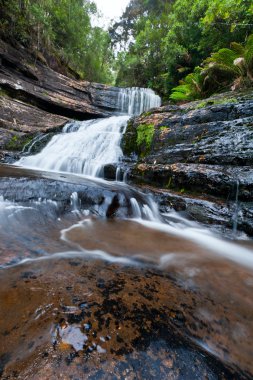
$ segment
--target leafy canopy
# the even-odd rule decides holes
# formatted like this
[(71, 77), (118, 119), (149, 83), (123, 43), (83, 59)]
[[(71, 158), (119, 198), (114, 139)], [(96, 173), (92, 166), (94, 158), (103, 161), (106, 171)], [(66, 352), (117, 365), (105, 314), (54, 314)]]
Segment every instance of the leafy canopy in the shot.
[(91, 25), (91, 17), (97, 14), (97, 9), (94, 2), (87, 0), (0, 0), (1, 12), (0, 24), (1, 30), (1, 36), (11, 42), (19, 42), (27, 46), (34, 52), (58, 57), (60, 61), (67, 65), (73, 70), (79, 73), (80, 77), (92, 81), (105, 82), (109, 83), (113, 80), (111, 67), (113, 58), (109, 34), (102, 29)]

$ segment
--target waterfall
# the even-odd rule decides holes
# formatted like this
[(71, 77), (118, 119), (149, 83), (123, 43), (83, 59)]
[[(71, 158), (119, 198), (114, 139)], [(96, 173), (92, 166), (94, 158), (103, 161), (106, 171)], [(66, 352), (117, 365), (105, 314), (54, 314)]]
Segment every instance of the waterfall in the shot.
[(130, 115), (138, 115), (145, 111), (146, 111), (152, 108), (159, 107), (161, 104), (161, 98), (155, 94), (153, 90), (144, 88), (139, 88), (135, 87), (133, 88), (121, 88), (119, 93), (118, 100), (118, 107), (122, 113), (126, 113)]
[(39, 154), (23, 157), (15, 164), (32, 168), (38, 168), (46, 170), (67, 172), (83, 174), (96, 177), (103, 176), (103, 169), (106, 164), (117, 164), (120, 159), (123, 155), (120, 145), (121, 139), (126, 128), (127, 122), (131, 115), (139, 114), (144, 111), (160, 105), (161, 101), (159, 97), (150, 89), (130, 88), (126, 89), (120, 89), (117, 102), (119, 110), (126, 115), (114, 116), (108, 118), (91, 120), (81, 122), (77, 121), (72, 121), (65, 125), (62, 132), (54, 136)]
[(55, 135), (43, 150), (39, 153), (33, 156), (22, 157), (17, 164), (23, 166), (48, 170), (69, 172), (83, 174), (93, 176), (101, 176), (104, 165), (112, 163), (117, 163), (122, 154), (120, 143), (122, 135), (124, 132), (129, 116), (114, 116), (109, 118), (92, 120), (80, 122), (72, 122), (64, 127), (62, 133)]

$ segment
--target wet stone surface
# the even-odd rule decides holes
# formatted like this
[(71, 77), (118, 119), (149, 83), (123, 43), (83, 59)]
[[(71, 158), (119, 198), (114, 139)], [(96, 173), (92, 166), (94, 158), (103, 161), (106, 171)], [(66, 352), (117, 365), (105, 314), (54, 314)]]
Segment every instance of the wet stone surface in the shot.
[[(228, 200), (232, 203), (236, 198), (236, 188), (238, 184), (239, 202), (245, 202), (240, 209), (240, 218), (239, 229), (252, 236), (252, 187), (253, 179), (252, 175), (253, 149), (253, 122), (252, 113), (253, 107), (252, 90), (239, 93), (232, 92), (216, 95), (202, 101), (189, 102), (178, 106), (170, 104), (152, 110), (130, 120), (122, 140), (122, 148), (127, 159), (124, 164), (129, 165), (128, 179), (134, 183), (151, 185), (166, 191), (174, 191), (196, 199), (195, 203), (199, 203), (200, 198), (204, 196), (207, 201), (212, 202), (213, 195), (217, 198), (216, 203)], [(142, 130), (145, 126), (152, 131), (151, 144), (142, 134)], [(194, 216), (197, 220), (202, 221), (201, 213), (193, 211)], [(218, 213), (215, 223), (222, 219), (223, 215)], [(208, 223), (208, 218), (204, 219), (204, 223)], [(109, 179), (112, 171), (108, 170)], [(234, 211), (229, 209), (229, 214)], [(228, 214), (227, 218), (232, 220)], [(187, 198), (184, 202), (188, 203)]]
[[(192, 380), (198, 379), (225, 380), (252, 379), (253, 303), (252, 299), (253, 277), (252, 242), (248, 240), (234, 243), (219, 239), (205, 231), (200, 230), (200, 226), (173, 213), (167, 215), (167, 224), (160, 222), (154, 211), (152, 220), (144, 220), (152, 208), (147, 196), (122, 184), (108, 184), (65, 174), (40, 172), (23, 169), (0, 166), (1, 186), (6, 200), (2, 195), (0, 202), (0, 380), (117, 379), (159, 379)], [(89, 202), (83, 202), (87, 189), (92, 190)], [(60, 201), (46, 199), (46, 194), (56, 194)], [(134, 211), (145, 218), (128, 219)], [(98, 194), (105, 195), (101, 204)], [(115, 194), (121, 203), (119, 208)], [(122, 208), (126, 214), (119, 213)]]
[[(231, 276), (240, 283), (245, 277), (245, 271), (239, 270), (231, 265), (229, 269), (224, 265), (213, 265), (214, 275), (211, 280), (218, 284), (212, 291), (208, 291), (209, 283), (202, 287), (204, 272), (195, 279), (191, 276), (185, 281), (185, 274), (176, 267), (161, 271), (153, 267), (139, 266), (124, 266), (97, 260), (74, 257), (69, 258), (41, 260), (6, 269), (1, 273), (0, 286), (1, 309), (0, 316), (3, 322), (0, 332), (1, 338), (0, 367), (2, 380), (13, 379), (143, 379), (248, 379), (252, 378), (252, 361), (250, 339), (252, 332), (252, 315), (245, 311), (251, 303), (249, 290), (241, 301), (236, 292), (224, 303), (224, 292), (215, 297), (215, 288), (218, 292), (220, 273), (225, 272), (224, 286), (232, 285)], [(245, 278), (252, 279), (249, 274)], [(206, 262), (201, 264), (205, 268)]]

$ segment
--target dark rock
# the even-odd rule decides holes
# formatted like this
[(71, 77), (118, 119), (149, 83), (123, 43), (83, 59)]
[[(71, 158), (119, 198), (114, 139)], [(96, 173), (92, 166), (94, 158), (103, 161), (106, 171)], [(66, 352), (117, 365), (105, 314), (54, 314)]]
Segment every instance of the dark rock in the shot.
[[(177, 210), (182, 209), (191, 217), (206, 224), (211, 223), (232, 227), (234, 211), (233, 206), (236, 197), (237, 185), (240, 204), (240, 212), (238, 218), (239, 228), (252, 236), (252, 225), (253, 173), (252, 169), (253, 157), (253, 109), (252, 90), (242, 93), (227, 93), (214, 96), (204, 101), (193, 102), (178, 106), (169, 104), (143, 114), (130, 120), (125, 134), (122, 141), (122, 148), (125, 155), (135, 161), (135, 165), (130, 164), (128, 177), (132, 182), (140, 184), (149, 184), (170, 191), (176, 191), (182, 195), (171, 200), (171, 196), (166, 195), (169, 204)], [(138, 130), (139, 125), (154, 126), (154, 135), (149, 149), (137, 142)], [(222, 208), (213, 206), (212, 196), (216, 197), (215, 204), (223, 203)], [(212, 203), (203, 203), (200, 197), (205, 197), (205, 201)], [(224, 203), (226, 201), (232, 202), (230, 206)]]
[(26, 145), (33, 137), (39, 133), (45, 133), (49, 131), (54, 132), (59, 131), (68, 120), (67, 118), (55, 115), (41, 110), (18, 100), (12, 99), (6, 95), (0, 98), (1, 117), (0, 115), (0, 129), (1, 133), (0, 138), (0, 149), (8, 149), (14, 151), (21, 151), (24, 145)]
[(106, 117), (118, 110), (118, 88), (84, 81), (79, 81), (65, 76), (51, 69), (40, 61), (35, 59), (27, 50), (14, 48), (1, 40), (0, 49), (0, 108), (1, 112), (0, 123), (0, 130), (1, 134), (0, 145), (0, 149), (17, 150), (21, 150), (27, 139), (35, 136), (38, 132), (53, 131), (65, 124), (70, 119), (78, 119), (82, 120), (100, 117)]
[(235, 199), (237, 184), (238, 182), (239, 190), (239, 199), (249, 201), (253, 199), (253, 171), (251, 167), (247, 166), (241, 167), (226, 166), (195, 164), (190, 164), (176, 163), (178, 164), (164, 165), (159, 165), (139, 164), (129, 173), (129, 178), (144, 183), (151, 183), (159, 187), (178, 190), (182, 192), (189, 191), (195, 193), (214, 195), (227, 199)]
[[(231, 230), (234, 229), (236, 222), (236, 228), (240, 231), (245, 231), (248, 235), (253, 236), (253, 202), (240, 202), (236, 203), (235, 199), (226, 200), (222, 200), (216, 197), (208, 196), (210, 197), (196, 195), (182, 194), (171, 191), (159, 190), (149, 187), (149, 191), (152, 191), (154, 198), (159, 205), (160, 212), (167, 213), (173, 210), (183, 214), (183, 216), (189, 219), (200, 223), (210, 227), (215, 226), (221, 233), (220, 228), (223, 228), (223, 236), (226, 228)], [(234, 237), (233, 233), (227, 233), (228, 237)]]
[(141, 156), (145, 155), (136, 144), (136, 130), (139, 125), (154, 125), (155, 131), (150, 153), (146, 155), (144, 161), (149, 163), (168, 164), (183, 162), (192, 163), (232, 165), (252, 165), (253, 161), (253, 99), (242, 100), (239, 95), (237, 103), (224, 100), (224, 104), (209, 105), (205, 108), (192, 109), (194, 105), (196, 108), (199, 104), (190, 103), (186, 106), (178, 106), (162, 107), (156, 110), (151, 114), (144, 114), (137, 118), (130, 120), (122, 145), (125, 154), (137, 153)]
[(103, 169), (104, 173), (102, 174), (104, 174), (104, 178), (107, 180), (115, 180), (116, 178), (116, 172), (117, 170), (116, 165), (110, 164), (106, 165), (105, 165)]
[(71, 197), (73, 193), (77, 193), (80, 209), (88, 209), (94, 214), (104, 217), (112, 218), (113, 217), (128, 217), (133, 215), (134, 211), (129, 200), (133, 197), (137, 199), (140, 205), (149, 204), (149, 198), (137, 190), (131, 188), (124, 184), (116, 183), (112, 186), (104, 182), (86, 179), (77, 175), (41, 171), (22, 168), (0, 164), (0, 193), (3, 198), (9, 201), (25, 204), (35, 201), (42, 200), (49, 200), (56, 201), (61, 207), (61, 213), (72, 210)]
[[(117, 95), (119, 90), (117, 88), (85, 81), (78, 81), (60, 74), (46, 66), (39, 61), (35, 62), (33, 57), (29, 56), (28, 51), (17, 50), (1, 40), (0, 55), (2, 64), (0, 72), (1, 73), (0, 82), (2, 89), (17, 99), (23, 100), (40, 108), (49, 112), (63, 116), (85, 119), (95, 117), (100, 117), (107, 116), (113, 111), (117, 110)], [(110, 96), (107, 97), (108, 91)]]

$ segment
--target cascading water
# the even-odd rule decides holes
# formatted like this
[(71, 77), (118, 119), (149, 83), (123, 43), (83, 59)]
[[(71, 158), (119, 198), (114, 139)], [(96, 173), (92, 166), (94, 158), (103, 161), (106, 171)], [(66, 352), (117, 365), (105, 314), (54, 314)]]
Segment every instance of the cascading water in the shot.
[[(38, 154), (33, 156), (23, 157), (18, 163), (18, 165), (47, 170), (76, 173), (97, 177), (101, 176), (103, 169), (106, 164), (117, 164), (122, 156), (122, 151), (120, 147), (121, 138), (131, 114), (139, 113), (160, 104), (160, 99), (152, 90), (132, 88), (134, 89), (122, 89), (119, 94), (118, 103), (118, 108), (123, 112), (128, 112), (128, 115), (114, 116), (108, 118), (96, 120), (92, 120), (80, 122), (76, 121), (68, 123), (63, 129), (62, 133), (54, 136), (44, 149)], [(158, 223), (159, 228), (163, 230), (168, 230), (171, 234), (171, 229), (168, 225), (170, 221), (163, 223), (160, 215), (157, 206), (153, 200), (144, 194), (134, 195), (129, 194), (129, 202), (131, 206), (131, 217), (142, 223), (148, 221)], [(197, 239), (191, 230), (187, 239), (198, 240), (198, 243), (203, 244), (203, 233), (197, 232)], [(228, 255), (232, 260), (236, 261), (232, 254), (227, 253), (231, 248), (225, 249), (223, 243), (223, 256)], [(177, 224), (174, 231), (176, 235), (180, 229), (182, 236), (186, 234), (185, 227), (183, 233)], [(204, 245), (212, 239), (205, 235), (204, 240)], [(71, 200), (74, 206), (78, 204), (74, 200), (73, 194)], [(247, 257), (246, 261), (252, 263), (253, 259)], [(116, 170), (116, 178), (120, 176)], [(75, 207), (73, 211), (79, 211)]]
[[(251, 342), (253, 337), (252, 320), (253, 255), (251, 242), (234, 243), (219, 238), (196, 222), (187, 220), (174, 211), (160, 214), (156, 203), (147, 195), (123, 183), (109, 183), (104, 180), (63, 173), (42, 173), (35, 170), (11, 167), (9, 178), (2, 177), (3, 188), (8, 196), (0, 196), (0, 267), (2, 271), (0, 291), (0, 311), (2, 344), (0, 348), (0, 370), (4, 371), (4, 378), (13, 378), (14, 370), (23, 378), (45, 378), (53, 373), (58, 378), (64, 373), (82, 379), (84, 368), (88, 377), (95, 378), (92, 371), (98, 369), (97, 375), (106, 378), (111, 376), (112, 367), (120, 377), (123, 369), (134, 377), (133, 362), (142, 378), (167, 378), (179, 374), (183, 379), (207, 378), (252, 378), (253, 371)], [(130, 115), (102, 119), (68, 123), (61, 134), (55, 135), (41, 153), (20, 159), (18, 165), (49, 170), (79, 173), (98, 176), (105, 164), (118, 162), (121, 156), (120, 141)], [(149, 102), (145, 97), (150, 90), (121, 90), (119, 98), (119, 111), (135, 114), (160, 104), (153, 93)], [(231, 370), (227, 376), (221, 364), (223, 360)], [(117, 363), (120, 356), (124, 361), (114, 368), (111, 363)], [(238, 205), (239, 182), (235, 201)], [(202, 364), (204, 372), (196, 372)], [(53, 326), (49, 337), (49, 325)], [(40, 366), (33, 366), (34, 360)], [(238, 206), (235, 215), (237, 221)]]
[(62, 133), (54, 136), (44, 149), (38, 154), (33, 156), (23, 157), (17, 164), (23, 166), (36, 168), (40, 168), (46, 170), (60, 171), (83, 174), (93, 176), (100, 176), (102, 170), (105, 165), (111, 163), (117, 163), (119, 159), (122, 155), (122, 151), (120, 147), (121, 136), (124, 131), (129, 116), (114, 116), (109, 118), (96, 120), (92, 120), (80, 122), (73, 122), (65, 126)]
[(99, 119), (80, 122), (76, 121), (67, 124), (63, 129), (62, 133), (54, 136), (44, 149), (38, 154), (31, 156), (23, 157), (15, 164), (27, 167), (38, 168), (46, 170), (60, 171), (83, 174), (97, 177), (103, 175), (103, 167), (107, 164), (116, 164), (122, 156), (122, 151), (120, 146), (120, 142), (128, 121), (131, 115), (139, 114), (151, 108), (161, 105), (161, 99), (151, 89), (129, 88), (120, 90), (117, 103), (119, 111), (128, 115), (114, 116), (103, 119)]
[(161, 104), (161, 98), (150, 89), (140, 88), (135, 88), (124, 88), (120, 89), (118, 100), (118, 107), (122, 113), (126, 113), (130, 115), (138, 115), (145, 111), (155, 107), (159, 107)]

